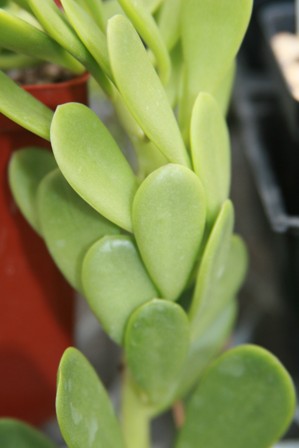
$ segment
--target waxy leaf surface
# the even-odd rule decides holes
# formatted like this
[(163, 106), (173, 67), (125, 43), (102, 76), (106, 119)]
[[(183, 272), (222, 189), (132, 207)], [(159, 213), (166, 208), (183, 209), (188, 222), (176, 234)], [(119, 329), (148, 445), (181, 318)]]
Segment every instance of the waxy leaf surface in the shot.
[(61, 360), (58, 372), (58, 380), (56, 402), (56, 412), (60, 428), (68, 448), (124, 448), (124, 444), (121, 433), (119, 424), (113, 410), (108, 394), (99, 379), (94, 369), (83, 355), (77, 350), (73, 348), (69, 348), (65, 352)]
[(126, 330), (125, 339), (125, 346), (128, 366), (136, 383), (140, 389), (144, 400), (150, 404), (163, 405), (172, 397), (178, 376), (182, 369), (187, 353), (189, 341), (189, 325), (187, 316), (181, 307), (174, 303), (158, 299), (154, 299), (153, 301), (138, 308), (133, 314), (130, 319)]
[(43, 178), (51, 171), (58, 167), (51, 152), (41, 148), (34, 148), (32, 147), (16, 151), (11, 158), (9, 166), (9, 183), (15, 200), (22, 213), (30, 224), (34, 228), (36, 232), (40, 233), (40, 225), (37, 210), (37, 188)]
[(122, 236), (113, 236), (103, 238), (94, 244), (88, 251), (84, 260), (82, 272), (82, 281), (85, 294), (89, 305), (107, 333), (118, 343), (122, 343), (124, 330), (127, 321), (133, 311), (140, 305), (148, 301), (157, 296), (157, 291), (150, 280), (138, 253), (137, 249), (133, 241), (130, 237)]
[(38, 215), (43, 235), (49, 250), (56, 263), (64, 275), (74, 288), (81, 290), (81, 271), (83, 259), (87, 250), (96, 241), (103, 236), (119, 233), (119, 228), (104, 218), (86, 203), (70, 186), (59, 171), (60, 170), (56, 170), (44, 178), (39, 187), (38, 192)]
[(147, 136), (165, 156), (169, 161), (189, 166), (190, 162), (173, 112), (170, 106), (164, 89), (144, 47), (137, 33), (129, 20), (122, 16), (118, 15), (109, 20), (107, 31), (108, 44), (108, 48), (112, 70), (116, 84), (128, 108)]
[(4, 448), (57, 448), (57, 446), (45, 436), (34, 428), (20, 421), (8, 418), (2, 418), (0, 421), (0, 446)]
[(174, 164), (168, 164), (151, 173), (140, 186), (136, 194), (133, 205), (133, 224), (134, 232), (142, 258), (154, 282), (157, 286), (163, 298), (173, 300), (177, 299), (187, 282), (199, 250), (204, 231), (205, 219), (205, 199), (202, 186), (196, 175), (190, 169)]
[(90, 205), (109, 220), (130, 231), (132, 226), (131, 221), (131, 205), (137, 186), (137, 181), (127, 161), (112, 137), (95, 113), (87, 107), (80, 104), (71, 103), (57, 107), (51, 127), (51, 141), (54, 154), (61, 171), (75, 191)]
[(176, 448), (221, 448), (225, 447), (234, 448), (269, 448), (280, 438), (290, 423), (295, 409), (295, 399), (294, 388), (288, 374), (276, 358), (264, 349), (254, 346), (240, 346), (231, 350), (216, 360), (205, 373), (191, 398), (187, 408), (186, 420), (176, 444)]

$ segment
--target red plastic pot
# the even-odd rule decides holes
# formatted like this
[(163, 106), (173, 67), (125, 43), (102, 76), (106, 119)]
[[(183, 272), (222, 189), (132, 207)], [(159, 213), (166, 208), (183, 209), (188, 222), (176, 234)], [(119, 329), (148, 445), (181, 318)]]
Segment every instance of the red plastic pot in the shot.
[[(28, 145), (38, 145), (49, 148), (49, 143), (30, 133), (0, 114), (0, 176), (1, 180), (0, 197), (0, 302), (1, 306), (0, 323), (0, 416), (8, 416), (18, 418), (34, 424), (41, 424), (55, 414), (55, 396), (57, 367), (64, 349), (73, 343), (73, 328), (74, 292), (67, 284), (52, 261), (43, 242), (30, 227), (17, 209), (9, 190), (7, 179), (7, 166), (12, 153), (19, 148)], [(24, 88), (53, 109), (59, 104), (71, 101), (87, 103), (87, 82), (88, 74), (61, 84), (26, 86)]]

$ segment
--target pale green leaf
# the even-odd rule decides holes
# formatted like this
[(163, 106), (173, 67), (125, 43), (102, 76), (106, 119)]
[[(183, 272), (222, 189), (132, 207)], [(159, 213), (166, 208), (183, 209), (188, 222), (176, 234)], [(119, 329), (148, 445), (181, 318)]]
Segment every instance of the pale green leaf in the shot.
[(232, 64), (229, 68), (213, 93), (214, 98), (216, 99), (221, 110), (224, 116), (228, 115), (227, 114), (230, 103), (236, 71), (236, 61), (234, 60)]
[(90, 306), (105, 330), (116, 342), (121, 343), (123, 338), (124, 329), (128, 319), (132, 312), (140, 305), (148, 301), (157, 296), (157, 291), (150, 280), (141, 260), (136, 247), (132, 239), (125, 236), (112, 236), (101, 239), (90, 248), (84, 260), (82, 271), (82, 281), (85, 295)]
[(55, 158), (63, 174), (74, 189), (84, 200), (106, 218), (127, 230), (131, 231), (131, 207), (134, 195), (137, 188), (137, 181), (130, 166), (112, 137), (95, 113), (83, 104), (70, 103), (57, 107), (51, 127), (51, 141)]
[(95, 371), (88, 361), (79, 351), (74, 348), (69, 348), (65, 352), (61, 360), (58, 372), (58, 378), (56, 402), (56, 411), (59, 424), (62, 434), (69, 448), (124, 448), (124, 444), (119, 424), (113, 410), (108, 394), (97, 376)]
[(171, 398), (175, 389), (177, 378), (180, 373), (186, 358), (189, 342), (189, 325), (187, 317), (182, 308), (178, 304), (157, 299), (155, 299), (139, 308), (132, 314), (127, 327), (125, 337), (125, 342), (126, 354), (128, 366), (136, 383), (139, 387), (144, 401), (150, 404), (158, 404), (163, 405)]
[(191, 150), (194, 170), (200, 179), (205, 190), (207, 202), (207, 209), (208, 221), (210, 225), (213, 223), (223, 203), (228, 197), (229, 193), (231, 176), (230, 143), (227, 125), (222, 113), (217, 103), (212, 96), (207, 93), (199, 93), (193, 109), (191, 125)]
[(183, 0), (166, 0), (162, 5), (158, 17), (158, 23), (159, 29), (169, 51), (172, 50), (177, 43), (180, 37), (181, 27), (182, 5)]
[(108, 48), (112, 70), (116, 84), (128, 108), (147, 136), (165, 156), (169, 161), (189, 166), (190, 162), (173, 112), (169, 104), (165, 90), (163, 88), (158, 76), (138, 35), (131, 23), (125, 17), (118, 15), (109, 20), (107, 32), (108, 44)]
[(36, 232), (41, 233), (37, 210), (37, 189), (42, 179), (51, 171), (58, 167), (52, 154), (50, 151), (40, 148), (36, 148), (32, 147), (19, 150), (14, 153), (9, 164), (9, 184), (15, 200), (23, 215), (35, 230)]
[(100, 29), (105, 33), (106, 29), (105, 23), (105, 19), (104, 4), (102, 0), (78, 0), (78, 3), (87, 10), (97, 24)]
[(278, 360), (264, 349), (249, 345), (235, 348), (218, 358), (205, 373), (187, 406), (186, 421), (179, 435), (175, 448), (221, 448), (225, 447), (234, 448), (268, 448), (274, 445), (283, 434), (290, 423), (295, 409), (295, 396), (294, 387), (288, 374)]
[(0, 70), (0, 112), (26, 129), (47, 140), (50, 140), (50, 127), (53, 113), (50, 109), (12, 81), (12, 80)]
[(54, 448), (57, 446), (49, 440), (47, 437), (37, 430), (29, 425), (17, 420), (8, 418), (2, 418), (0, 421), (0, 446), (4, 448)]
[(146, 178), (137, 191), (133, 205), (133, 229), (142, 258), (153, 280), (161, 293), (161, 297), (173, 300), (177, 299), (185, 287), (199, 251), (204, 231), (205, 219), (205, 199), (203, 189), (197, 176), (190, 170), (180, 165), (168, 164), (155, 171)]
[(115, 234), (120, 231), (115, 225), (108, 221), (99, 214), (77, 195), (64, 178), (58, 169), (43, 179), (38, 189), (38, 215), (44, 239), (53, 258), (57, 265), (64, 275), (74, 288), (81, 290), (81, 271), (83, 259), (87, 250), (93, 243), (103, 236)]

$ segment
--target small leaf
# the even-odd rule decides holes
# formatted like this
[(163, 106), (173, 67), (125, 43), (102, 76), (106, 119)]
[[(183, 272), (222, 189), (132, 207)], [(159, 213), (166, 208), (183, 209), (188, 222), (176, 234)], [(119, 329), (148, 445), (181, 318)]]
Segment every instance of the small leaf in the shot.
[(93, 368), (84, 356), (77, 350), (73, 348), (69, 348), (65, 352), (61, 360), (58, 372), (58, 380), (56, 402), (56, 409), (59, 425), (63, 436), (67, 444), (68, 448), (124, 448), (124, 444), (119, 425), (107, 393)]
[(50, 109), (12, 81), (12, 80), (0, 70), (0, 112), (26, 129), (47, 140), (50, 140), (50, 127), (53, 113)]
[(51, 442), (46, 436), (31, 426), (20, 421), (8, 418), (0, 418), (0, 446), (4, 448), (54, 448), (57, 446)]
[(154, 300), (137, 309), (132, 315), (127, 326), (125, 337), (125, 344), (128, 366), (136, 383), (141, 390), (144, 400), (153, 404), (164, 404), (172, 398), (178, 376), (180, 373), (187, 355), (189, 340), (189, 326), (187, 317), (182, 308), (178, 304), (157, 299)]
[(207, 307), (212, 307), (214, 298), (215, 291), (224, 272), (228, 257), (234, 220), (234, 213), (232, 204), (228, 199), (222, 207), (208, 240), (201, 261), (197, 276), (194, 294), (191, 305), (190, 314), (192, 333), (192, 339), (197, 333), (197, 329), (201, 317)]
[(199, 250), (203, 234), (205, 222), (205, 200), (203, 191), (200, 181), (192, 171), (179, 165), (169, 164), (160, 168), (149, 175), (139, 188), (136, 194), (133, 205), (133, 224), (134, 232), (141, 255), (148, 270), (163, 297), (172, 300), (177, 299), (187, 282)]
[(97, 317), (105, 330), (116, 342), (121, 343), (123, 338), (124, 329), (128, 319), (132, 312), (139, 306), (157, 296), (157, 292), (146, 272), (135, 245), (131, 238), (124, 236), (113, 236), (103, 238), (93, 245), (87, 253), (83, 263), (82, 274), (82, 281), (86, 297), (89, 304), (94, 313)]
[(158, 16), (158, 23), (159, 29), (169, 51), (172, 50), (177, 43), (180, 37), (181, 26), (182, 6), (182, 0), (174, 0), (170, 1), (166, 1), (162, 4), (161, 9)]
[(228, 129), (222, 113), (218, 105), (212, 96), (206, 93), (200, 93), (195, 103), (192, 116), (191, 127), (191, 148), (194, 170), (202, 182), (206, 194), (207, 204), (208, 221), (210, 225), (213, 223), (224, 201), (228, 198), (230, 186), (231, 173), (230, 162), (230, 145)]
[(109, 20), (107, 31), (108, 48), (113, 75), (118, 88), (128, 108), (136, 120), (147, 136), (165, 156), (169, 161), (189, 166), (190, 162), (173, 112), (170, 106), (164, 89), (144, 47), (137, 33), (129, 20), (122, 16), (118, 15)]
[(104, 236), (119, 233), (119, 229), (100, 215), (76, 194), (63, 177), (59, 170), (55, 170), (43, 179), (38, 190), (38, 213), (42, 231), (45, 241), (52, 256), (61, 271), (74, 288), (81, 290), (81, 271), (83, 259), (87, 250), (95, 241)]
[(37, 188), (43, 178), (51, 171), (58, 167), (51, 152), (40, 148), (34, 148), (32, 147), (19, 150), (13, 154), (9, 164), (9, 183), (15, 200), (23, 215), (35, 230), (36, 232), (40, 233), (40, 228), (37, 210)]
[(131, 220), (131, 206), (137, 186), (137, 181), (128, 163), (110, 134), (95, 113), (85, 106), (74, 103), (70, 103), (58, 107), (53, 118), (51, 129), (51, 141), (55, 158), (63, 174), (77, 193), (90, 205), (109, 220), (130, 231), (132, 227)]
[(225, 447), (234, 448), (269, 448), (280, 438), (290, 423), (295, 409), (295, 396), (293, 384), (288, 374), (276, 358), (264, 349), (250, 345), (238, 347), (229, 351), (215, 361), (202, 378), (187, 407), (186, 420), (177, 441), (176, 448), (221, 448)]

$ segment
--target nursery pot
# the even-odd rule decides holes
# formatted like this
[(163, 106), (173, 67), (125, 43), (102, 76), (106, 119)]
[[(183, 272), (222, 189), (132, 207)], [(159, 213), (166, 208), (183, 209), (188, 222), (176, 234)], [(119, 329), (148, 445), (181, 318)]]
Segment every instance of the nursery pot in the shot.
[[(0, 302), (1, 306), (0, 329), (0, 415), (18, 418), (34, 424), (41, 424), (55, 414), (55, 397), (57, 368), (61, 356), (65, 348), (72, 344), (73, 336), (73, 325), (74, 293), (63, 278), (52, 261), (42, 240), (30, 227), (17, 209), (10, 192), (7, 177), (7, 167), (12, 153), (21, 147), (35, 145), (49, 149), (49, 143), (22, 128), (0, 114), (0, 164), (1, 176), (0, 203)], [(56, 84), (24, 86), (25, 89), (48, 106), (53, 109), (59, 104), (71, 101), (87, 103), (87, 83), (88, 75), (85, 74), (72, 80)]]

